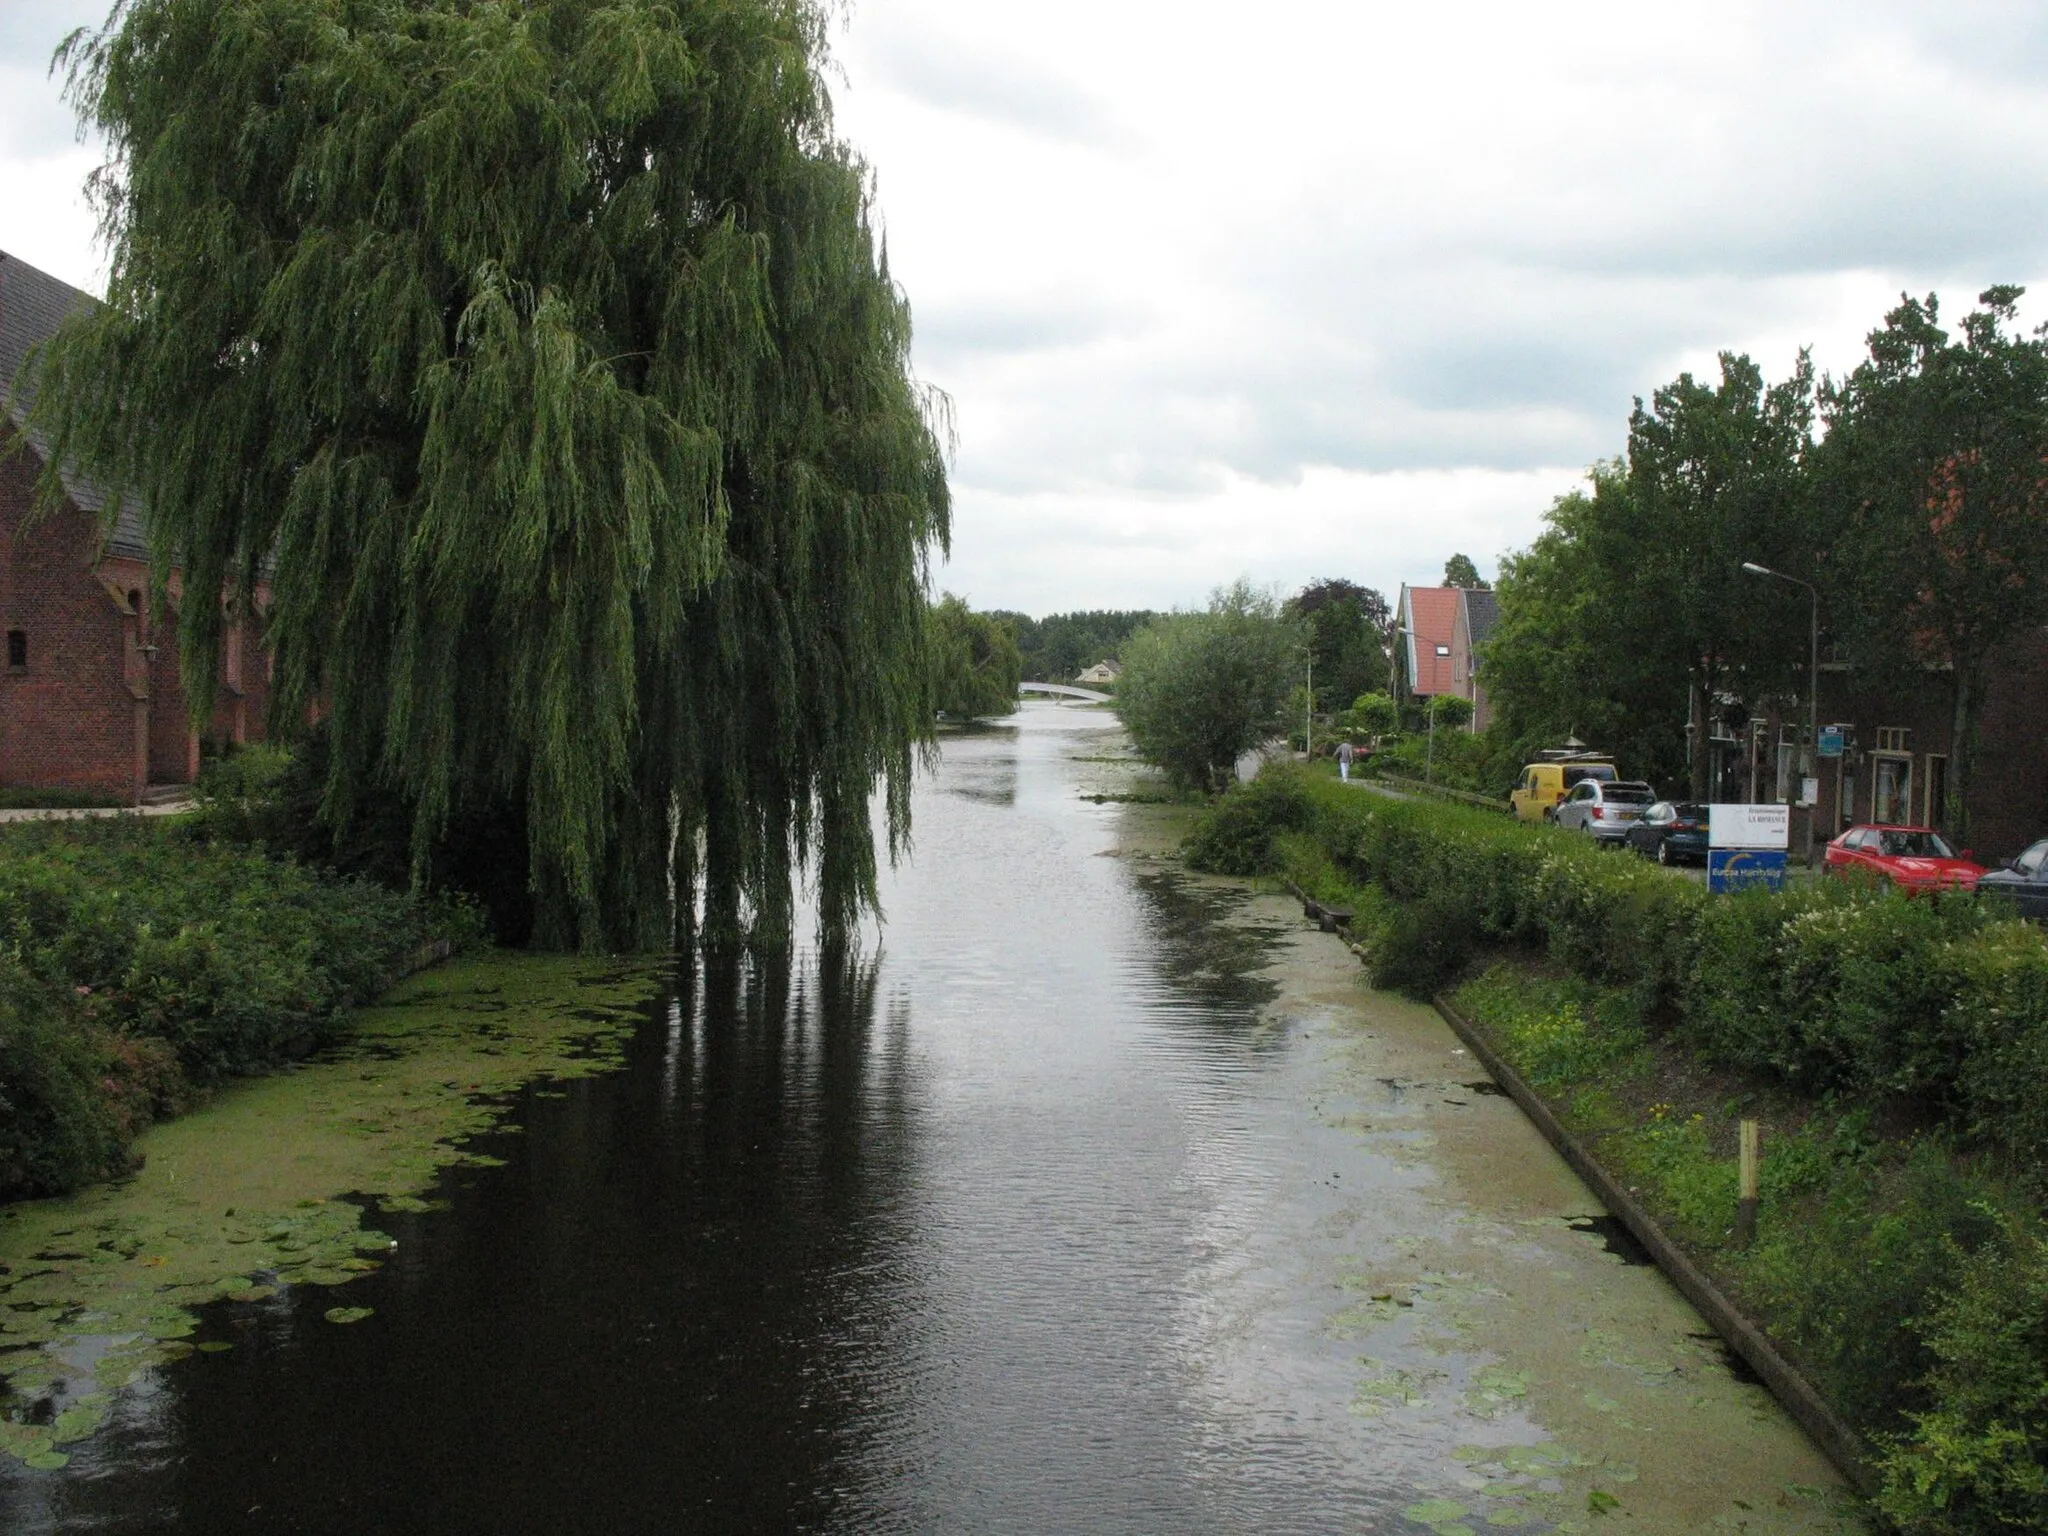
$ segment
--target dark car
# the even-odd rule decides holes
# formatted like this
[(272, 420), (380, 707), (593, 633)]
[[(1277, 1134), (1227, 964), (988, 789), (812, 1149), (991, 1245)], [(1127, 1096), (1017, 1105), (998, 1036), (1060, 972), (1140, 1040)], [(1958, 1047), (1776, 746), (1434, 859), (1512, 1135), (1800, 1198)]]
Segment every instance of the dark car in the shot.
[(1708, 807), (1702, 803), (1659, 801), (1652, 804), (1635, 823), (1629, 826), (1624, 840), (1631, 849), (1664, 865), (1686, 862), (1706, 863), (1708, 850)]
[(1977, 890), (2010, 901), (2021, 916), (2037, 919), (2048, 919), (2048, 838), (2038, 841), (2001, 868), (1990, 871), (1978, 880)]

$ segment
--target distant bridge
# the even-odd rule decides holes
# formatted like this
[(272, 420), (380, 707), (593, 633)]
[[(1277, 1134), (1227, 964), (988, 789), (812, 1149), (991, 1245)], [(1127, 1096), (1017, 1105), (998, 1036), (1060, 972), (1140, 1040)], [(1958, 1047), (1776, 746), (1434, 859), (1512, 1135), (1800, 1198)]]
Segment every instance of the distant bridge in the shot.
[(1108, 702), (1112, 696), (1098, 691), (1054, 683), (1028, 681), (1019, 683), (1019, 693), (1037, 693), (1092, 702)]

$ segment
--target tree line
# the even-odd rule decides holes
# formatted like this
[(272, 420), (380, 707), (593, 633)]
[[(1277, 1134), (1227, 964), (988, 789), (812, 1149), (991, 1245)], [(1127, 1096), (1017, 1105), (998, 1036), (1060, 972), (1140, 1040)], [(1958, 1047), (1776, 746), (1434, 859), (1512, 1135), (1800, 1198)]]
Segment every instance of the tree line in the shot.
[(1940, 688), (1954, 726), (1949, 785), (1951, 826), (1962, 832), (1987, 682), (2000, 649), (2048, 619), (2048, 338), (2016, 327), (2017, 287), (1988, 288), (1954, 331), (1942, 325), (1938, 298), (1904, 298), (1867, 337), (1866, 355), (1842, 378), (1819, 378), (1803, 352), (1786, 378), (1770, 383), (1748, 355), (1722, 354), (1716, 380), (1682, 374), (1632, 411), (1624, 455), (1593, 467), (1585, 486), (1556, 500), (1536, 541), (1501, 562), (1499, 626), (1481, 657), (1481, 674), (1495, 709), (1494, 773), (1571, 733), (1614, 750), (1635, 775), (1685, 783), (1706, 797), (1710, 729), (1724, 714), (1792, 708), (1809, 694), (1809, 593), (1744, 571), (1752, 563), (1809, 584), (1817, 596), (1825, 657), (1852, 667), (1871, 688)]

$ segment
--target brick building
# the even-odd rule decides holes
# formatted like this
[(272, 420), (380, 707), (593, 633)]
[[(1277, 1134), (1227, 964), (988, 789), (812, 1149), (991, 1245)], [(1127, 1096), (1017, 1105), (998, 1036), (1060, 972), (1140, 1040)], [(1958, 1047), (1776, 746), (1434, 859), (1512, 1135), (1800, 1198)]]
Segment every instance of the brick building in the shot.
[[(0, 674), (0, 789), (68, 791), (137, 804), (150, 786), (189, 783), (198, 771), (202, 737), (192, 720), (178, 665), (177, 616), (187, 597), (175, 570), (161, 601), (151, 597), (148, 550), (131, 506), (108, 523), (108, 496), (89, 477), (64, 469), (65, 504), (53, 513), (32, 516), (34, 484), (46, 461), (41, 444), (23, 430), (24, 402), (10, 387), (28, 349), (51, 335), (68, 312), (95, 300), (12, 256), (0, 251), (0, 389), (8, 402), (0, 424), (0, 625), (7, 646)], [(260, 739), (267, 698), (268, 663), (247, 623), (234, 623), (224, 638), (220, 680), (205, 734), (220, 744)], [(258, 590), (259, 611), (269, 594)]]

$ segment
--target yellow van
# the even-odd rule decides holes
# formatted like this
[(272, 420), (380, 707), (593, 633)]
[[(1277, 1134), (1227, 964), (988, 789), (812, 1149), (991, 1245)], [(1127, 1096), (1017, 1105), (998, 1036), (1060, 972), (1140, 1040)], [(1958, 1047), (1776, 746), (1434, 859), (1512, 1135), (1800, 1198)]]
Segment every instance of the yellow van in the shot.
[(1572, 759), (1529, 763), (1509, 798), (1515, 814), (1520, 819), (1539, 821), (1547, 819), (1561, 800), (1580, 782), (1587, 779), (1615, 782), (1617, 775), (1612, 762), (1600, 759)]

